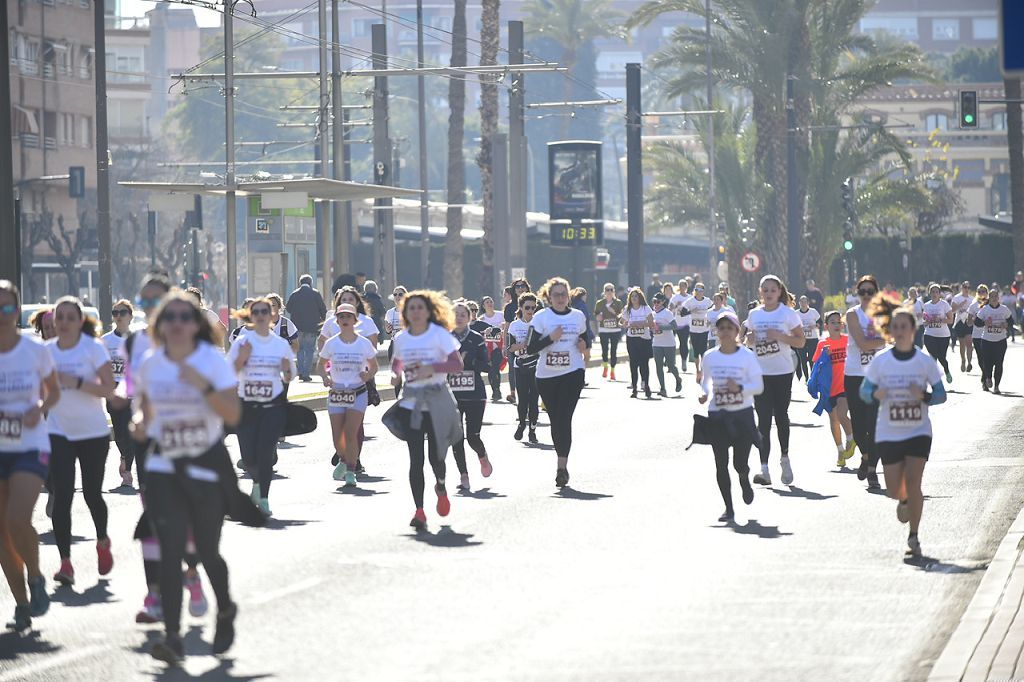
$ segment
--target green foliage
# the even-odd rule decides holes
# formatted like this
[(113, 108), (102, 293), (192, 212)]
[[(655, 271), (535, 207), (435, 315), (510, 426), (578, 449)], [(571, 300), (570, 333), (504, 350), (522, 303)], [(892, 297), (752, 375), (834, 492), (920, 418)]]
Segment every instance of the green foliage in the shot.
[(948, 82), (981, 83), (1002, 82), (1002, 77), (999, 65), (998, 47), (986, 48), (971, 48), (961, 47), (950, 58), (949, 63)]

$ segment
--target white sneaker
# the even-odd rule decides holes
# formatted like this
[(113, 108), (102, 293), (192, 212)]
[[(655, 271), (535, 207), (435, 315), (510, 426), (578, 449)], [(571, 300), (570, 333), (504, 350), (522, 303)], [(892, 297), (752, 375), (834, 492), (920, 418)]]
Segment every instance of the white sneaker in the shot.
[(341, 481), (345, 480), (345, 475), (347, 471), (347, 467), (345, 462), (341, 461), (335, 468), (333, 472), (333, 479), (336, 481)]
[(781, 478), (781, 482), (785, 485), (792, 485), (794, 478), (789, 457), (781, 457), (781, 467), (782, 471)]

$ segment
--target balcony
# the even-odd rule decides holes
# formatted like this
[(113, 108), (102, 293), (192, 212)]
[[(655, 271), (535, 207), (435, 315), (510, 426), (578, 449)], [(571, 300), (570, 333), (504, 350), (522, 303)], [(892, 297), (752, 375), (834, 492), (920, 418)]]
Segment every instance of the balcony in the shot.
[(51, 137), (44, 137), (44, 148), (47, 150), (57, 150), (57, 142), (55, 138)]
[(37, 134), (29, 133), (22, 133), (20, 136), (22, 148), (39, 148), (39, 137)]

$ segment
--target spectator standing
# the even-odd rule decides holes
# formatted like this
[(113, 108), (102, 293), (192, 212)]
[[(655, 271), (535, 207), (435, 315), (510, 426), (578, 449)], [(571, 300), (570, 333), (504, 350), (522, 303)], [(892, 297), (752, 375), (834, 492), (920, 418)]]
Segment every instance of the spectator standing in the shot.
[(380, 296), (376, 282), (372, 280), (368, 280), (364, 282), (363, 291), (363, 298), (369, 308), (368, 313), (379, 330), (385, 329), (384, 320), (385, 307), (382, 297)]
[(806, 282), (806, 288), (803, 295), (807, 296), (811, 308), (815, 309), (821, 316), (823, 313), (824, 295), (820, 288), (816, 287), (814, 279), (808, 279)]
[(326, 306), (320, 293), (312, 287), (313, 281), (312, 275), (304, 274), (299, 279), (300, 286), (289, 295), (286, 305), (290, 318), (299, 331), (298, 371), (300, 379), (306, 382), (311, 381), (310, 375), (316, 350), (316, 342), (320, 332), (320, 328), (326, 317)]

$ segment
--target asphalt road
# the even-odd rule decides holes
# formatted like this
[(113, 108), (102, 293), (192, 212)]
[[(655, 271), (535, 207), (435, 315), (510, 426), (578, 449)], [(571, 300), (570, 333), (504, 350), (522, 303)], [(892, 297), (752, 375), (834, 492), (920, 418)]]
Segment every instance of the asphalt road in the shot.
[[(709, 448), (698, 446), (687, 452), (697, 388), (689, 374), (682, 399), (629, 400), (625, 382), (605, 383), (594, 370), (577, 414), (571, 488), (556, 495), (551, 446), (531, 447), (513, 441), (514, 406), (488, 405), (484, 434), (496, 471), (485, 481), (472, 466), (474, 493), (453, 497), (452, 514), (442, 521), (429, 509), (430, 532), (417, 535), (407, 526), (413, 507), (407, 484), (408, 455), (380, 424), (381, 407), (370, 411), (364, 460), (369, 476), (356, 491), (344, 491), (331, 478), (327, 425), (283, 449), (270, 500), (276, 516), (265, 530), (226, 525), (223, 547), (240, 612), (236, 645), (225, 658), (211, 657), (212, 617), (184, 620), (188, 658), (184, 668), (168, 670), (145, 653), (160, 628), (133, 623), (144, 593), (139, 547), (130, 540), (140, 505), (136, 495), (108, 493), (116, 565), (108, 580), (97, 579), (91, 522), (80, 496), (74, 508), (76, 586), (55, 590), (54, 605), (28, 638), (0, 634), (0, 681), (129, 679), (546, 680), (694, 679), (707, 680), (923, 680), (956, 623), (996, 546), (1024, 502), (1024, 461), (1020, 454), (1024, 351), (1011, 343), (1002, 397), (980, 392), (977, 378), (956, 374), (950, 401), (934, 410), (936, 444), (924, 479), (927, 498), (921, 538), (927, 561), (904, 563), (905, 528), (895, 520), (893, 501), (867, 492), (852, 472), (837, 472), (826, 422), (812, 415), (809, 398), (792, 406), (795, 486), (776, 484), (769, 490), (758, 488), (752, 507), (738, 506), (736, 524), (717, 523), (721, 507)], [(42, 553), (47, 575), (59, 565), (49, 532)], [(13, 612), (8, 591), (1, 590), (0, 615)], [(106, 488), (119, 483), (112, 456)], [(35, 527), (50, 530), (40, 503)], [(449, 489), (459, 480), (450, 456)]]

